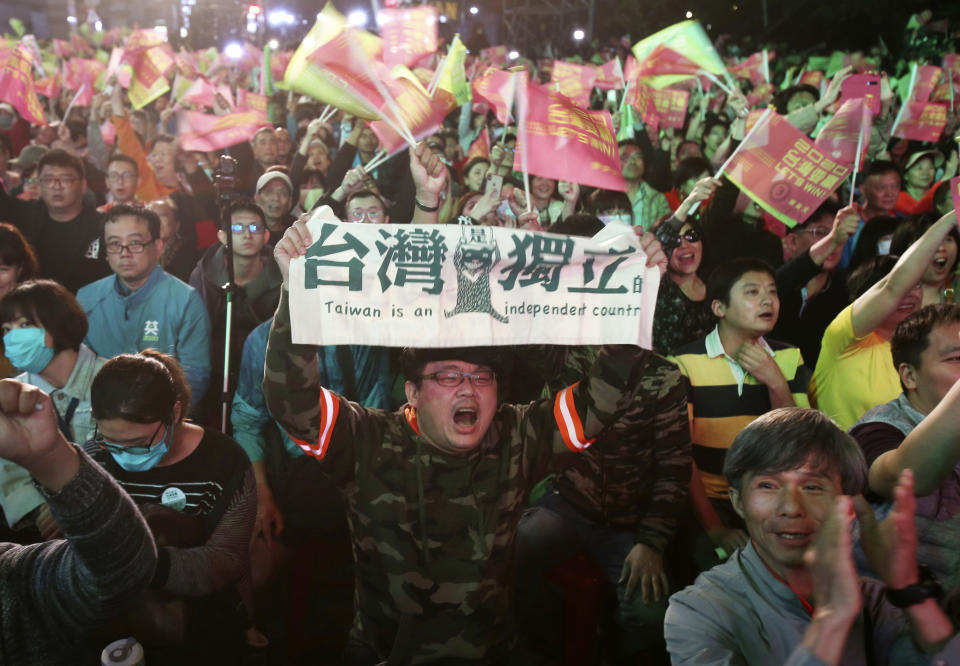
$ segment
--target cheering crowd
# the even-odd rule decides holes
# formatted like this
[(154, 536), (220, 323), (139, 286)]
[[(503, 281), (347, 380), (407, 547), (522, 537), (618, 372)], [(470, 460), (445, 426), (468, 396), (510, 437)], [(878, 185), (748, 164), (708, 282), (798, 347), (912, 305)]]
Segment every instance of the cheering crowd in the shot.
[[(911, 18), (901, 52), (814, 53), (717, 51), (696, 22), (681, 23), (635, 44), (611, 40), (584, 59), (527, 61), (498, 46), (468, 54), (459, 40), (406, 53), (407, 82), (387, 56), (391, 42), (339, 23), (329, 7), (296, 52), (176, 53), (151, 31), (79, 32), (48, 44), (25, 34), (0, 43), (0, 388), (0, 663), (92, 664), (108, 644), (123, 638), (113, 663), (141, 648), (148, 664), (889, 664), (960, 664), (960, 303), (958, 291), (960, 44), (928, 11)], [(620, 224), (661, 274), (649, 349), (626, 345), (408, 348), (296, 345), (291, 333), (290, 265), (316, 241), (306, 223), (318, 210), (345, 223), (492, 226), (586, 238)], [(550, 117), (535, 117), (540, 99), (549, 101)]]

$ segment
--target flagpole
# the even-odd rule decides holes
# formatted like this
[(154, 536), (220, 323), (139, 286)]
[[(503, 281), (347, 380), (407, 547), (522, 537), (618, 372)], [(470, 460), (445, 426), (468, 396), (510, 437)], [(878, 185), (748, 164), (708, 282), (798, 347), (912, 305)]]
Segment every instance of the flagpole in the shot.
[(731, 87), (730, 87), (722, 82), (714, 75), (706, 70), (702, 69), (698, 71), (701, 73), (713, 82), (725, 92), (729, 95), (731, 92)]
[(357, 54), (358, 48), (352, 40), (348, 40), (348, 44), (354, 58), (362, 64), (368, 77), (371, 81), (394, 115), (394, 119), (388, 119), (388, 115), (377, 109), (376, 113), (412, 147), (416, 147), (416, 143), (409, 129), (401, 116), (395, 100), (373, 71), (364, 54)]
[(87, 84), (83, 83), (78, 90), (72, 99), (67, 108), (64, 114), (63, 118), (63, 122), (66, 122), (69, 118), (69, 114), (75, 104), (80, 96), (83, 92)]
[(890, 136), (893, 137), (901, 121), (906, 108), (911, 98), (914, 89), (918, 65), (915, 62), (912, 67), (910, 83), (906, 97), (899, 110), (891, 130)]
[[(733, 159), (761, 125), (770, 115), (773, 111), (773, 107), (768, 107), (743, 139), (734, 151), (720, 167), (714, 176), (714, 179), (719, 179), (722, 175)], [(688, 215), (692, 215), (699, 207), (700, 202), (698, 201), (691, 206)]]
[(866, 124), (866, 116), (869, 112), (866, 104), (862, 104), (862, 110), (861, 123), (858, 138), (857, 150), (855, 158), (854, 168), (851, 179), (851, 188), (848, 206), (853, 206), (855, 195), (855, 184), (857, 175), (859, 171), (861, 160), (861, 154), (863, 143), (864, 128)]

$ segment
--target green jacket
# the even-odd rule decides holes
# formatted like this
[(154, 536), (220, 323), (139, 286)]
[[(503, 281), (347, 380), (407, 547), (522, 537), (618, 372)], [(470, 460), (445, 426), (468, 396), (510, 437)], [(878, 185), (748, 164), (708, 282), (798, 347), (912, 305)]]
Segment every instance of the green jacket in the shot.
[(315, 346), (292, 345), (288, 293), (284, 292), (269, 336), (263, 389), (270, 412), (303, 451), (322, 462), (324, 469), (345, 493), (354, 546), (357, 581), (357, 603), (352, 638), (372, 647), (383, 658), (392, 653), (396, 636), (404, 636), (411, 665), (454, 659), (499, 662), (512, 646), (510, 624), (510, 590), (517, 525), (533, 485), (545, 475), (553, 454), (583, 444), (615, 419), (633, 400), (626, 387), (639, 386), (636, 360), (647, 353), (634, 346), (605, 347), (588, 377), (554, 397), (522, 406), (501, 404), (485, 437), (477, 448), (463, 457), (442, 453), (418, 433), (412, 409), (390, 412), (365, 408), (319, 386)]

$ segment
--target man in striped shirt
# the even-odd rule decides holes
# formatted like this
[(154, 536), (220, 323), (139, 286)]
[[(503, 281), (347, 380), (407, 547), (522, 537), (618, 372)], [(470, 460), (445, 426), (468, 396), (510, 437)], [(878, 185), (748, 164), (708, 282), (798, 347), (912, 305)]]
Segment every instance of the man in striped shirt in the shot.
[(680, 348), (673, 358), (689, 382), (688, 407), (694, 463), (691, 497), (698, 520), (715, 546), (728, 554), (747, 543), (742, 521), (730, 505), (727, 484), (722, 471), (726, 452), (738, 433), (756, 418), (772, 409), (792, 406), (809, 407), (806, 393), (811, 373), (804, 365), (798, 348), (763, 338), (775, 327), (779, 311), (779, 301), (773, 269), (761, 260), (740, 258), (722, 265), (711, 274), (707, 287), (707, 298), (718, 324), (705, 338)]

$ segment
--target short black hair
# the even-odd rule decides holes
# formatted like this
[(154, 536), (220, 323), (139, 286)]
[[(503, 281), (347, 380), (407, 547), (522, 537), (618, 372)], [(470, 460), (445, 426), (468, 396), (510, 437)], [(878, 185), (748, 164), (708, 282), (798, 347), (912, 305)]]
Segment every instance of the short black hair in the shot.
[(105, 238), (105, 224), (115, 222), (118, 218), (126, 216), (132, 216), (147, 222), (149, 231), (152, 239), (158, 239), (161, 235), (161, 221), (157, 213), (142, 205), (121, 203), (113, 206), (106, 214), (103, 220), (103, 232)]
[[(240, 197), (231, 201), (229, 207), (229, 214), (228, 218), (232, 225), (232, 218), (234, 213), (241, 212), (249, 212), (257, 215), (262, 225), (266, 226), (266, 218), (262, 208), (252, 199), (248, 197)], [(221, 219), (221, 227), (223, 223)]]
[(873, 160), (864, 167), (862, 174), (862, 182), (868, 178), (875, 175), (879, 175), (890, 172), (894, 172), (900, 175), (900, 170), (894, 162), (887, 160)]
[(824, 217), (829, 216), (831, 220), (835, 218), (840, 209), (839, 204), (827, 198), (805, 221), (796, 225), (791, 229), (786, 230), (789, 234), (804, 230), (811, 223), (818, 221)]
[(709, 120), (704, 123), (701, 142), (705, 141), (706, 138), (714, 127), (718, 126), (722, 126), (725, 130), (729, 131), (729, 123), (719, 118), (716, 117)]
[(879, 255), (866, 260), (854, 269), (848, 278), (847, 283), (848, 293), (851, 301), (857, 299), (888, 274), (896, 264), (898, 257), (893, 255)]
[(54, 351), (58, 352), (69, 349), (78, 350), (88, 331), (88, 320), (85, 312), (71, 292), (54, 280), (28, 280), (14, 287), (0, 302), (0, 323), (9, 323), (23, 315), (32, 323), (44, 329), (53, 339)]
[(371, 197), (376, 199), (380, 202), (385, 214), (387, 211), (387, 207), (383, 197), (376, 192), (370, 189), (361, 189), (350, 194), (344, 202), (344, 209), (345, 211), (350, 202), (357, 198), (364, 198)]
[(633, 211), (633, 207), (628, 195), (623, 191), (603, 189), (597, 189), (586, 198), (587, 209), (594, 214), (598, 214), (604, 211), (618, 209), (623, 210), (630, 214), (632, 219)]
[(823, 473), (837, 472), (840, 476), (843, 494), (859, 495), (866, 487), (867, 467), (862, 450), (855, 440), (826, 415), (816, 409), (789, 407), (772, 410), (755, 419), (737, 435), (724, 458), (723, 473), (732, 489), (742, 493), (743, 482), (748, 475), (773, 474), (801, 468), (808, 463), (813, 470)]
[(502, 350), (497, 347), (408, 348), (403, 349), (400, 356), (400, 365), (404, 378), (419, 387), (423, 378), (423, 371), (426, 365), (431, 362), (456, 360), (478, 365), (486, 366), (492, 369), (498, 377), (502, 377), (507, 364), (507, 359)]
[(54, 166), (72, 169), (77, 174), (79, 178), (85, 178), (85, 173), (83, 163), (79, 158), (61, 149), (54, 149), (46, 152), (40, 159), (38, 163), (40, 173), (46, 166)]
[(109, 169), (109, 164), (120, 162), (127, 164), (133, 167), (135, 173), (139, 174), (139, 168), (136, 160), (132, 157), (123, 153), (115, 152), (108, 160), (107, 165)]
[(587, 237), (591, 237), (604, 228), (603, 222), (595, 216), (591, 214), (573, 214), (550, 226), (550, 232), (572, 236)]
[[(903, 218), (897, 226), (891, 241), (890, 254), (901, 255), (912, 245), (938, 220), (939, 216), (934, 213), (924, 213), (924, 214)], [(956, 225), (952, 225), (947, 235), (952, 238), (960, 251), (960, 231)], [(949, 268), (949, 273), (952, 274), (957, 264), (957, 256), (955, 255), (953, 264)]]
[(180, 420), (189, 412), (191, 393), (185, 374), (175, 358), (151, 349), (134, 354), (122, 354), (107, 361), (96, 375), (91, 386), (91, 408), (93, 417), (98, 421), (117, 418), (138, 423), (169, 422), (175, 403), (179, 401), (182, 405)]
[(894, 367), (899, 369), (900, 365), (906, 363), (918, 369), (921, 365), (921, 355), (929, 346), (931, 333), (935, 328), (945, 324), (960, 323), (960, 304), (952, 303), (928, 305), (912, 313), (898, 324), (891, 340), (891, 351)]
[(759, 272), (766, 273), (772, 277), (776, 275), (772, 266), (763, 260), (751, 257), (739, 257), (723, 263), (713, 270), (708, 278), (707, 285), (706, 303), (710, 305), (716, 299), (725, 305), (729, 305), (731, 289), (736, 282), (747, 272)]
[(673, 175), (673, 183), (675, 187), (679, 187), (692, 178), (697, 178), (704, 172), (712, 173), (713, 171), (710, 163), (707, 159), (700, 157), (690, 157), (682, 160), (678, 163)]

